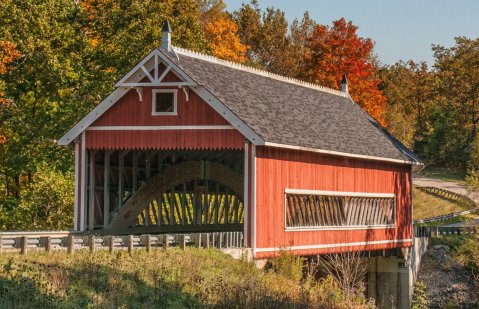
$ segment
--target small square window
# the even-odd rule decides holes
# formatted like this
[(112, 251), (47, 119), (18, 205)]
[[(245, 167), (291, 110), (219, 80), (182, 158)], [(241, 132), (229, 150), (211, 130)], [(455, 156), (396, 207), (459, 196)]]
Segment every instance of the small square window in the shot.
[(177, 115), (177, 104), (176, 100), (177, 90), (161, 90), (157, 89), (153, 90), (152, 97), (152, 115)]

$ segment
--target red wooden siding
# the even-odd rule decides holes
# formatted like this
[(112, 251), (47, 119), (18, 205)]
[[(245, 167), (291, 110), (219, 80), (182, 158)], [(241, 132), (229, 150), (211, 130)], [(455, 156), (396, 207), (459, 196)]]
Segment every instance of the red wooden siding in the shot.
[[(410, 241), (394, 243), (387, 241), (394, 240), (408, 240), (412, 238), (411, 211), (411, 199), (410, 166), (406, 165), (333, 156), (308, 152), (266, 147), (257, 147), (256, 172), (256, 248), (283, 248), (301, 246), (346, 244), (368, 242), (376, 242), (372, 244), (332, 246), (328, 248), (312, 249), (304, 248), (296, 250), (295, 253), (306, 255), (356, 250), (377, 250), (411, 245)], [(285, 205), (284, 194), (286, 188), (299, 189), (375, 193), (396, 193), (396, 227), (389, 229), (303, 231), (285, 232)], [(262, 258), (274, 256), (278, 252), (256, 252), (256, 258)]]
[(159, 87), (153, 88), (149, 87), (145, 87), (143, 91), (143, 101), (140, 102), (137, 92), (133, 89), (131, 90), (97, 120), (91, 126), (164, 126), (187, 125), (228, 125), (229, 123), (204, 102), (200, 97), (196, 95), (193, 91), (189, 90), (189, 101), (187, 102), (183, 90), (176, 88), (178, 91), (177, 105), (178, 115), (156, 116), (152, 116), (152, 89), (159, 89)]
[[(132, 89), (103, 115), (93, 123), (91, 127), (104, 126), (218, 126), (230, 125), (229, 123), (198, 96), (192, 90), (188, 89), (189, 98), (186, 102), (186, 95), (182, 89), (171, 87), (177, 90), (177, 115), (171, 115), (152, 116), (152, 89), (162, 89), (166, 87), (144, 87), (143, 92), (143, 99), (141, 103), (136, 90)], [(103, 131), (90, 130), (86, 132), (86, 149), (214, 149), (242, 149), (244, 145), (244, 137), (236, 130), (232, 129), (170, 130), (166, 131), (144, 130), (113, 130)], [(163, 81), (178, 81), (177, 77), (170, 71)]]
[(242, 149), (244, 146), (244, 137), (237, 131), (232, 129), (230, 130), (179, 130), (157, 131), (86, 131), (86, 144), (88, 149), (162, 149), (166, 150), (171, 149), (194, 150), (197, 149)]

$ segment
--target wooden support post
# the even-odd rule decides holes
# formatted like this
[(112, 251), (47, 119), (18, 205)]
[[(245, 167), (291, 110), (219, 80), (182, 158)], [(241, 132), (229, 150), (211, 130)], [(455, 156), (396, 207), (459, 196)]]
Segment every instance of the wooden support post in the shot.
[(168, 249), (169, 247), (169, 236), (168, 234), (164, 234), (163, 237), (163, 247), (164, 249)]
[(103, 212), (103, 224), (104, 228), (107, 228), (109, 221), (110, 198), (110, 154), (111, 154), (109, 150), (105, 150), (104, 157), (104, 190), (103, 195), (104, 193), (103, 204), (104, 209)]
[(128, 235), (128, 253), (131, 254), (133, 250), (134, 246), (133, 248), (133, 235)]
[(21, 253), (22, 255), (26, 255), (28, 252), (28, 236), (22, 236), (21, 241)]
[(89, 248), (90, 252), (94, 252), (95, 250), (95, 242), (96, 240), (94, 235), (90, 235), (89, 238)]
[(95, 151), (92, 150), (88, 153), (90, 153), (89, 168), (89, 196), (88, 203), (89, 201), (88, 218), (88, 228), (90, 231), (94, 229), (94, 225), (95, 217), (94, 219), (95, 203)]
[(153, 155), (146, 153), (145, 156), (146, 161), (145, 164), (145, 177), (147, 181), (150, 179), (151, 175), (151, 159)]
[(3, 236), (0, 236), (0, 253), (2, 253), (3, 245)]
[(186, 239), (185, 235), (179, 235), (179, 245), (181, 249), (185, 250), (186, 244)]
[(45, 246), (45, 250), (46, 252), (50, 253), (52, 248), (51, 247), (51, 236), (48, 236), (44, 238)]
[(149, 235), (146, 235), (146, 243), (145, 245), (147, 253), (150, 253), (151, 251), (151, 235), (147, 234)]
[(205, 233), (201, 234), (202, 239), (201, 242), (203, 246), (203, 248), (209, 248), (210, 245), (209, 238), (210, 233)]
[(68, 237), (68, 253), (72, 254), (74, 251), (74, 245), (75, 243), (74, 236), (72, 235)]
[(119, 210), (122, 206), (123, 200), (123, 196), (124, 188), (123, 184), (124, 162), (125, 151), (120, 151), (119, 154), (119, 170), (118, 189), (118, 208)]
[(114, 252), (115, 241), (115, 237), (113, 236), (108, 236), (108, 242), (109, 248), (109, 252), (112, 253)]
[(200, 248), (201, 246), (201, 233), (196, 233), (198, 234), (192, 234), (192, 235), (195, 245), (196, 248)]
[(132, 167), (132, 191), (133, 193), (136, 192), (137, 186), (137, 178), (138, 160), (138, 153), (137, 151), (133, 151), (132, 154), (133, 158)]

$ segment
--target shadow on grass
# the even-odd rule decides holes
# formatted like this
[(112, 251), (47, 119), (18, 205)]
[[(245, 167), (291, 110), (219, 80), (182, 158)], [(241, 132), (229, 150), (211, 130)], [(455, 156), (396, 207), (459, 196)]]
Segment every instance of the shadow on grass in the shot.
[[(121, 265), (101, 265), (96, 261), (90, 264), (86, 258), (70, 265), (44, 263), (33, 260), (25, 261), (12, 261), (2, 266), (10, 269), (0, 277), (0, 308), (308, 308), (310, 304), (290, 301), (287, 296), (275, 293), (269, 290), (256, 279), (252, 278), (240, 284), (236, 283), (225, 275), (219, 274), (215, 280), (207, 280), (195, 273), (178, 275), (174, 271), (157, 268), (145, 273), (138, 262), (138, 268), (125, 271), (121, 270)], [(120, 258), (117, 263), (122, 263)]]

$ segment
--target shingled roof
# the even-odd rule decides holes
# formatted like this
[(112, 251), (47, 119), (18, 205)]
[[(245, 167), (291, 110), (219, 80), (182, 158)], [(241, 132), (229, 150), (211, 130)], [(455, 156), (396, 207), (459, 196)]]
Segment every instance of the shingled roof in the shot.
[[(195, 92), (203, 90), (201, 97), (209, 104), (218, 105), (226, 119), (235, 122), (237, 129), (245, 135), (253, 144), (296, 149), (346, 156), (411, 164), (421, 164), (420, 160), (408, 149), (382, 127), (346, 94), (339, 91), (281, 76), (175, 47), (169, 46), (174, 53), (161, 49), (155, 49), (117, 83), (117, 88), (57, 142), (61, 145), (68, 145), (133, 87), (124, 81), (141, 79), (146, 63), (154, 64), (152, 58), (161, 56), (183, 80), (188, 80), (180, 86), (191, 86)], [(208, 102), (211, 99), (219, 104)]]
[(180, 60), (169, 57), (182, 70), (197, 83), (209, 91), (268, 144), (280, 147), (285, 146), (347, 154), (396, 160), (416, 164), (421, 162), (411, 151), (390, 134), (346, 94), (338, 91), (268, 73), (186, 50), (175, 48)]

